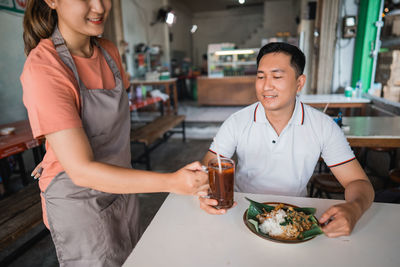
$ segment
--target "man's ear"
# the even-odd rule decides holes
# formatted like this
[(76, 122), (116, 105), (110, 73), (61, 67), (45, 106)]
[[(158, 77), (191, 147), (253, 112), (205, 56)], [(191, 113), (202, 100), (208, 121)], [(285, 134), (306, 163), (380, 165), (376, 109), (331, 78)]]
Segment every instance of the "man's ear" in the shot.
[(306, 76), (303, 74), (301, 75), (297, 78), (296, 92), (299, 93), (303, 88), (306, 81)]

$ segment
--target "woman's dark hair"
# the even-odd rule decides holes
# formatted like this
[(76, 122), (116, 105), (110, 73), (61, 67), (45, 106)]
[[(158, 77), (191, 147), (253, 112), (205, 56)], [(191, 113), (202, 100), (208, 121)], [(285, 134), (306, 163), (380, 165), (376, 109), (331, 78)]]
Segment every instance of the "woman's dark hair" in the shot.
[(257, 68), (259, 65), (259, 63), (262, 57), (267, 54), (272, 53), (283, 53), (288, 55), (292, 57), (291, 58), (290, 64), (294, 69), (296, 73), (296, 77), (297, 77), (303, 74), (304, 69), (306, 60), (305, 57), (304, 53), (297, 47), (293, 45), (287, 43), (281, 42), (271, 42), (261, 48), (257, 57)]
[(23, 37), (25, 48), (25, 54), (28, 55), (32, 49), (33, 49), (37, 46), (41, 39), (45, 39), (50, 37), (54, 29), (57, 22), (57, 16), (56, 11), (52, 9), (48, 6), (44, 0), (28, 0), (23, 21)]

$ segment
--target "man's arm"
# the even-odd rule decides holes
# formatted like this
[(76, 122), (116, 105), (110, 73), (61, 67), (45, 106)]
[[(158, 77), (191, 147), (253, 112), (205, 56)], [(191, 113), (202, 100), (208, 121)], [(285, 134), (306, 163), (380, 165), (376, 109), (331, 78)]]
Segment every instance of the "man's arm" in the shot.
[(218, 156), (210, 151), (208, 151), (203, 158), (201, 162), (203, 164), (201, 165), (208, 166), (208, 162), (212, 159), (217, 157)]
[(320, 221), (321, 224), (325, 223), (332, 219), (327, 225), (323, 227), (323, 230), (328, 237), (336, 237), (346, 235), (350, 235), (356, 223), (367, 209), (369, 208), (373, 201), (374, 197), (374, 190), (367, 176), (357, 160), (356, 159), (352, 161), (342, 165), (330, 168), (332, 172), (345, 189), (345, 197), (346, 203), (335, 205), (331, 207), (321, 216)]

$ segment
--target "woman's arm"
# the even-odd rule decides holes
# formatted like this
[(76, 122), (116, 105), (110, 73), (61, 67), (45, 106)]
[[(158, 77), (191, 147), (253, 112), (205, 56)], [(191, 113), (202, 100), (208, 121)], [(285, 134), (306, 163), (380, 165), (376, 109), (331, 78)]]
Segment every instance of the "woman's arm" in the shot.
[(46, 135), (48, 141), (61, 165), (76, 185), (110, 193), (131, 193), (154, 192), (171, 192), (181, 194), (196, 194), (207, 189), (207, 175), (202, 171), (200, 162), (192, 163), (173, 173), (167, 173), (163, 174), (159, 173), (125, 168), (99, 162), (95, 161), (89, 142), (83, 128), (73, 128), (60, 131)]

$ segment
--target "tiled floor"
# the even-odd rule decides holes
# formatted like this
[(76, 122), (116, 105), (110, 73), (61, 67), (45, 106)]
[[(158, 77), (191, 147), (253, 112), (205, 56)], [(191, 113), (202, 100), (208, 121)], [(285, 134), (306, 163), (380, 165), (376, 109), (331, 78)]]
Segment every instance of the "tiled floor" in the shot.
[[(210, 140), (189, 140), (185, 143), (178, 139), (171, 139), (166, 143), (159, 147), (151, 155), (153, 170), (159, 172), (172, 172), (189, 163), (197, 160), (201, 160), (208, 148)], [(28, 266), (32, 267), (36, 266), (49, 267), (58, 266), (55, 249), (49, 234), (47, 236), (9, 265), (15, 267), (24, 266)], [(151, 194), (139, 194), (141, 215), (140, 222), (140, 227), (143, 231), (149, 224), (168, 194), (166, 193), (153, 193)], [(0, 252), (0, 260), (5, 256), (12, 251), (13, 247), (8, 250)], [(28, 235), (32, 235), (45, 228), (42, 224)], [(133, 154), (140, 152), (140, 147), (133, 146)], [(143, 168), (144, 166), (137, 165), (135, 168)], [(25, 241), (20, 239), (20, 242)]]

